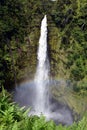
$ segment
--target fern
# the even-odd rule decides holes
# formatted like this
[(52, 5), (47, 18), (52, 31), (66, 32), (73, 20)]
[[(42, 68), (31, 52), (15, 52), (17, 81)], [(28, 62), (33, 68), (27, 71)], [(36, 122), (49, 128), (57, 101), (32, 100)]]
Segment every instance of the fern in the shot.
[(4, 93), (0, 94), (3, 96), (0, 99), (0, 130), (87, 130), (87, 118), (85, 115), (82, 119), (82, 120), (77, 123), (74, 123), (70, 126), (62, 126), (61, 124), (57, 125), (51, 120), (52, 121), (46, 121), (45, 117), (42, 114), (40, 117), (36, 116), (32, 116), (28, 117), (27, 114), (28, 116), (29, 109), (27, 110), (25, 110), (25, 107), (21, 108), (19, 108), (16, 104), (9, 102), (9, 98), (11, 98), (6, 94), (5, 90)]

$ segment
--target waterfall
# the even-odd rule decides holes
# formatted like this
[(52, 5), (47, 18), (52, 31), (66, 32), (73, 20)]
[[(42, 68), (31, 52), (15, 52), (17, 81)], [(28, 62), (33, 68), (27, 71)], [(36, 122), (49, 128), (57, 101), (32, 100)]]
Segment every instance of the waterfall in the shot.
[(35, 87), (36, 91), (36, 98), (34, 104), (34, 108), (37, 114), (43, 113), (44, 114), (46, 113), (46, 109), (48, 112), (49, 106), (49, 92), (48, 94), (49, 90), (48, 92), (49, 86), (48, 88), (49, 78), (49, 70), (50, 66), (49, 65), (49, 61), (47, 53), (47, 19), (46, 15), (45, 15), (41, 23), (41, 32), (39, 42), (39, 44), (37, 56), (38, 61), (37, 68), (35, 76), (35, 81), (36, 87), (35, 85), (36, 89)]
[[(36, 72), (34, 80), (30, 82), (30, 81), (25, 83), (25, 82), (21, 84), (17, 87), (16, 87), (14, 99), (17, 102), (19, 102), (19, 105), (22, 106), (30, 107), (32, 108), (28, 115), (35, 115), (40, 116), (42, 113), (46, 118), (46, 120), (53, 120), (57, 123), (62, 123), (64, 126), (64, 124), (69, 125), (73, 123), (73, 115), (71, 109), (64, 103), (64, 104), (59, 101), (55, 99), (52, 93), (49, 88), (49, 86), (52, 87), (53, 85), (55, 92), (58, 88), (59, 92), (58, 94), (60, 95), (59, 98), (60, 98), (64, 99), (64, 97), (62, 98), (62, 96), (64, 96), (65, 96), (66, 99), (66, 91), (67, 92), (65, 88), (64, 87), (65, 92), (61, 97), (61, 95), (60, 88), (62, 82), (54, 80), (49, 79), (49, 74), (50, 68), (47, 50), (47, 20), (46, 15), (45, 15), (41, 23), (41, 32), (39, 41), (39, 45), (37, 55), (37, 61), (38, 61), (37, 65)], [(56, 87), (57, 89), (54, 88)]]

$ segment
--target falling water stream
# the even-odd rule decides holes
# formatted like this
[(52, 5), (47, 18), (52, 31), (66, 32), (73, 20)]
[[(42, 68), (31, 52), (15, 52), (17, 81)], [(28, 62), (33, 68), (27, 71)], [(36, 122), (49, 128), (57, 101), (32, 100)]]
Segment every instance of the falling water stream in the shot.
[(47, 54), (47, 20), (46, 15), (45, 15), (42, 21), (41, 26), (41, 35), (39, 41), (39, 46), (37, 55), (38, 63), (36, 72), (35, 77), (35, 81), (34, 79), (36, 86), (36, 99), (34, 103), (34, 105), (36, 113), (40, 114), (41, 113), (45, 114), (44, 113), (47, 111), (45, 110), (50, 111), (48, 110), (49, 108), (49, 95), (48, 91), (49, 92), (48, 90), (49, 86), (48, 88), (49, 78), (49, 62)]

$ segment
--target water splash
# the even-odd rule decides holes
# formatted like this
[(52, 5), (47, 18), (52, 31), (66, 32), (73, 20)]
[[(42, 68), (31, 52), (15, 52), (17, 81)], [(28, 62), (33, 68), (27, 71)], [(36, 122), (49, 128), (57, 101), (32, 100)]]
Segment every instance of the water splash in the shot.
[(49, 107), (49, 96), (48, 91), (49, 93), (48, 89), (49, 75), (50, 66), (49, 68), (49, 60), (47, 54), (47, 19), (46, 15), (45, 15), (42, 21), (41, 26), (41, 33), (39, 41), (39, 46), (37, 56), (38, 62), (37, 69), (35, 77), (36, 91), (36, 99), (34, 103), (34, 108), (37, 114), (38, 112), (38, 114), (42, 113), (44, 114)]

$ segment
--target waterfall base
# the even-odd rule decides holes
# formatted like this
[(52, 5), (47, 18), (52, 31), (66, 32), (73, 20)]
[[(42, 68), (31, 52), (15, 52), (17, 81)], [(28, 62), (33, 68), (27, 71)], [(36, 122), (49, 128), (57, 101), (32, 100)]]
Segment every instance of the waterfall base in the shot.
[(50, 111), (47, 111), (47, 109), (43, 112), (45, 113), (41, 113), (34, 110), (34, 108), (35, 102), (34, 104), (36, 94), (35, 87), (35, 83), (33, 82), (28, 82), (26, 83), (21, 84), (17, 87), (16, 88), (14, 92), (14, 101), (18, 103), (20, 107), (21, 106), (26, 106), (26, 108), (27, 108), (31, 107), (31, 111), (30, 111), (29, 115), (36, 115), (40, 116), (42, 114), (47, 117), (45, 118), (48, 120), (52, 120), (50, 119), (54, 120), (55, 123), (58, 124), (60, 123), (64, 125), (71, 125), (73, 122), (73, 117), (72, 110), (66, 105), (68, 104), (64, 104), (59, 102), (55, 99), (53, 97), (50, 91), (49, 100), (50, 105), (49, 107)]

